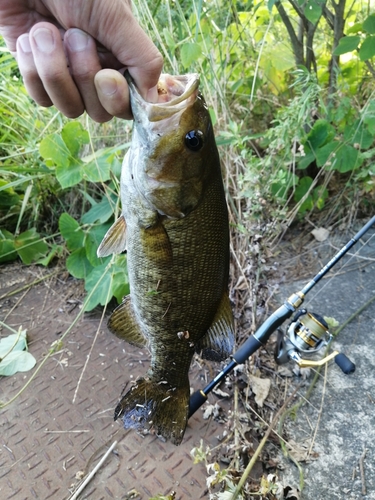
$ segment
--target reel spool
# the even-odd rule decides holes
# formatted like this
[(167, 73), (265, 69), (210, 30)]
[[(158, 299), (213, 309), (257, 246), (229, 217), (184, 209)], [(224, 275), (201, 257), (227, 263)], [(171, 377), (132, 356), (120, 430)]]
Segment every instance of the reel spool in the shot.
[(321, 366), (334, 358), (336, 363), (345, 374), (349, 374), (355, 372), (355, 366), (346, 355), (337, 351), (332, 352), (331, 354), (319, 360), (303, 359), (300, 355), (301, 352), (308, 356), (319, 351), (324, 347), (328, 347), (333, 337), (325, 320), (319, 314), (308, 312), (305, 308), (297, 312), (297, 313), (288, 327), (286, 335), (279, 329), (276, 349), (275, 354), (275, 359), (278, 364), (283, 364), (292, 359), (301, 367)]

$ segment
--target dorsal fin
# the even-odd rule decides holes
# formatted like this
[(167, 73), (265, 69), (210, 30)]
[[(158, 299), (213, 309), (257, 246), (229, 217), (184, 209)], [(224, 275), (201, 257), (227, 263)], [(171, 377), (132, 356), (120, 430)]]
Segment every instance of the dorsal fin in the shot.
[(101, 243), (98, 248), (97, 253), (98, 257), (105, 257), (112, 254), (118, 254), (122, 252), (126, 249), (126, 223), (125, 219), (123, 215), (121, 215), (110, 228), (105, 235)]

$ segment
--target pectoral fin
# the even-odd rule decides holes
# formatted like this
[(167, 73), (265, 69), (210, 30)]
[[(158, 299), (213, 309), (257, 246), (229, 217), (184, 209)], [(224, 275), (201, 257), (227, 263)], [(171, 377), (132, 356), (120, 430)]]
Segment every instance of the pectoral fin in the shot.
[(171, 266), (173, 261), (173, 252), (168, 233), (164, 225), (160, 222), (151, 227), (144, 229), (141, 233), (141, 245), (147, 252), (147, 258), (149, 262), (156, 263), (157, 267), (166, 266)]
[(129, 343), (138, 347), (144, 347), (146, 344), (146, 340), (139, 327), (131, 302), (130, 296), (126, 296), (124, 300), (113, 312), (108, 321), (108, 327), (110, 331), (118, 337), (125, 340)]
[(122, 252), (126, 249), (126, 223), (125, 219), (123, 215), (121, 215), (110, 228), (105, 235), (97, 251), (98, 257), (105, 257), (112, 254), (118, 254)]
[(229, 294), (225, 291), (223, 295), (213, 321), (207, 332), (197, 345), (196, 352), (202, 357), (214, 361), (220, 361), (224, 360), (232, 354), (235, 341), (233, 316), (228, 295)]

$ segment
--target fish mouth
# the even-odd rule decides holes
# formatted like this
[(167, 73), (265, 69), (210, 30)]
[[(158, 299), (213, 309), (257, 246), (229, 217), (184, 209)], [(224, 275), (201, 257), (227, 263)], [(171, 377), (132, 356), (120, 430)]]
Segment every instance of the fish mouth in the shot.
[(136, 121), (141, 121), (145, 117), (150, 122), (156, 122), (170, 117), (184, 109), (194, 102), (197, 97), (200, 79), (198, 74), (194, 73), (173, 76), (168, 74), (161, 74), (157, 87), (158, 93), (158, 102), (152, 103), (145, 101), (138, 91), (136, 86), (128, 71), (126, 71), (125, 75), (130, 91), (132, 112)]

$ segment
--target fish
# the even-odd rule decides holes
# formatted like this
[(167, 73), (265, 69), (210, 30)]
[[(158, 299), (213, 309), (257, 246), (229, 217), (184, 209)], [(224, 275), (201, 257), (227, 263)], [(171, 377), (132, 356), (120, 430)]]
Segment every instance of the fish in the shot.
[(215, 361), (224, 360), (232, 353), (234, 345), (234, 325), (228, 289), (229, 273), (229, 230), (228, 213), (219, 157), (208, 107), (199, 89), (199, 74), (181, 75), (162, 74), (158, 84), (158, 102), (150, 103), (143, 99), (131, 77), (127, 74), (131, 107), (134, 119), (131, 145), (125, 156), (121, 171), (120, 190), (122, 213), (104, 237), (97, 252), (100, 257), (127, 251), (127, 265), (130, 293), (113, 312), (108, 321), (108, 330), (136, 347), (148, 347), (151, 357), (149, 370), (121, 398), (115, 410), (114, 420), (122, 418), (124, 428), (133, 428), (140, 432), (154, 431), (159, 437), (176, 445), (181, 444), (188, 421), (190, 389), (188, 373), (194, 353)]

